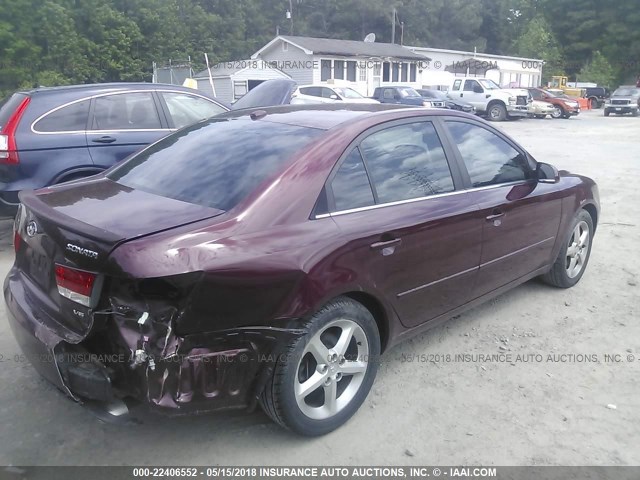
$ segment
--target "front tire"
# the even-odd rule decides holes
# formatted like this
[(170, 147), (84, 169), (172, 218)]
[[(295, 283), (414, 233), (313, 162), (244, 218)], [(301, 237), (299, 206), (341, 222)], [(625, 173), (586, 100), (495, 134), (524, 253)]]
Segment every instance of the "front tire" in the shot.
[(552, 118), (556, 119), (561, 118), (565, 115), (564, 109), (561, 107), (557, 105), (554, 105), (554, 110), (551, 114)]
[(553, 286), (560, 288), (569, 288), (578, 283), (586, 269), (590, 255), (594, 230), (594, 224), (591, 216), (586, 210), (581, 210), (571, 224), (568, 234), (556, 260), (549, 271), (542, 277), (545, 282)]
[(493, 121), (504, 121), (507, 117), (507, 112), (506, 107), (502, 103), (496, 102), (497, 103), (490, 104), (487, 112), (488, 116), (488, 120)]
[(610, 115), (610, 110), (605, 108), (604, 111), (604, 116), (607, 117)]
[(370, 312), (361, 304), (347, 297), (338, 297), (313, 315), (305, 325), (303, 335), (291, 341), (275, 365), (274, 371), (260, 398), (261, 407), (275, 422), (297, 433), (308, 436), (317, 436), (325, 434), (344, 424), (358, 409), (364, 401), (373, 383), (377, 370), (377, 362), (380, 352), (380, 338), (375, 320)]

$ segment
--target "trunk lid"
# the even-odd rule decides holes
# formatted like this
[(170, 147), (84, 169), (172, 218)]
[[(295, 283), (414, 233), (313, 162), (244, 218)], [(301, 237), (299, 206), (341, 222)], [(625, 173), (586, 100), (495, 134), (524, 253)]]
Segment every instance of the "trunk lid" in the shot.
[[(59, 325), (55, 328), (63, 327), (84, 338), (91, 330), (90, 311), (97, 306), (104, 277), (105, 262), (113, 248), (126, 241), (220, 215), (223, 211), (180, 201), (132, 189), (102, 177), (98, 177), (94, 180), (74, 182), (34, 192), (20, 192), (20, 199), (23, 205), (16, 220), (16, 265), (33, 300), (38, 302), (44, 314)], [(86, 306), (63, 296), (60, 292), (56, 276), (56, 265), (96, 274), (90, 305)]]

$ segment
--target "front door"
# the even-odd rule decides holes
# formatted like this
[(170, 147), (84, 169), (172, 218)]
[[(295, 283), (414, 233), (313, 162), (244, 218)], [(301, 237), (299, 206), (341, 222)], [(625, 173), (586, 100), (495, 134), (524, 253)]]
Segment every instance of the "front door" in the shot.
[(346, 157), (327, 189), (332, 216), (346, 239), (346, 254), (356, 258), (345, 259), (345, 265), (355, 262), (368, 265), (369, 282), (388, 298), (405, 326), (412, 327), (445, 313), (469, 300), (474, 286), (479, 263), (482, 226), (477, 207), (468, 193), (456, 189), (460, 175), (450, 167), (435, 127), (430, 121), (412, 121), (378, 129), (365, 138)]
[[(479, 111), (484, 110), (486, 102), (486, 95), (484, 92), (484, 90), (478, 81), (471, 79), (465, 80), (461, 90), (459, 94), (459, 98), (466, 102), (472, 104)], [(478, 92), (474, 91), (478, 89)]]
[(453, 141), (457, 146), (470, 183), (469, 194), (477, 205), (484, 220), (482, 250), (478, 280), (474, 295), (476, 297), (522, 277), (552, 262), (552, 253), (561, 217), (561, 196), (551, 186), (537, 182), (535, 178), (535, 166), (525, 153), (497, 132), (473, 121), (459, 120), (447, 120), (446, 124)]

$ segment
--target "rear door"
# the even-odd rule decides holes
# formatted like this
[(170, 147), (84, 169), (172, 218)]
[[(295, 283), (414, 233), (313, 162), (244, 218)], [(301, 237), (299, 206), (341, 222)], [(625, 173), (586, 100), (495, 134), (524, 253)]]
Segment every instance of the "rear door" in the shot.
[(484, 222), (481, 259), (477, 285), (474, 296), (480, 296), (528, 274), (550, 263), (553, 248), (561, 217), (561, 196), (552, 185), (538, 183), (535, 177), (535, 163), (516, 145), (497, 131), (477, 122), (464, 119), (450, 119), (445, 122), (453, 143), (457, 146), (462, 172), (469, 189), (470, 198), (478, 205)]
[(347, 239), (345, 265), (358, 264), (368, 265), (369, 282), (390, 300), (406, 327), (412, 327), (438, 316), (466, 302), (472, 292), (479, 262), (482, 223), (478, 217), (477, 208), (467, 192), (457, 190), (460, 177), (454, 165), (450, 168), (437, 128), (432, 122), (413, 119), (378, 128), (369, 132), (342, 159), (327, 185), (328, 205), (334, 220)]
[(87, 134), (87, 144), (94, 164), (102, 168), (108, 168), (132, 154), (170, 133), (169, 128), (164, 116), (160, 114), (155, 93), (151, 91), (136, 91), (132, 92), (121, 92), (95, 97), (92, 101), (90, 116), (90, 124)]

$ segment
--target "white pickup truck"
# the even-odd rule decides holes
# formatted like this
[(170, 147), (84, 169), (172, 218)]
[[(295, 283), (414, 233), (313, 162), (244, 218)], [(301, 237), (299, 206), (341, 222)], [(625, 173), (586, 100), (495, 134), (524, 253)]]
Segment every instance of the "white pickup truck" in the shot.
[(447, 94), (452, 100), (461, 100), (471, 104), (476, 108), (476, 113), (487, 116), (489, 121), (502, 121), (508, 118), (526, 117), (528, 112), (528, 104), (531, 100), (527, 90), (523, 89), (506, 89), (500, 87), (490, 79), (473, 77), (456, 77), (453, 82)]

